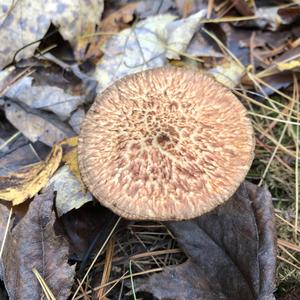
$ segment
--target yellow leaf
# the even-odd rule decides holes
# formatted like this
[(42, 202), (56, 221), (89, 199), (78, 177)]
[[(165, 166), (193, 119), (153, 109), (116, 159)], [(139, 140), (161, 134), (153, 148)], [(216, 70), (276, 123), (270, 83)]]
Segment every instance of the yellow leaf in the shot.
[(59, 144), (62, 146), (77, 147), (78, 141), (78, 136), (72, 136), (74, 137), (67, 138), (61, 141)]
[(62, 157), (62, 149), (61, 145), (54, 145), (53, 149), (45, 161), (42, 161), (32, 166), (27, 167), (18, 172), (12, 173), (8, 176), (0, 177), (0, 199), (8, 201), (11, 201), (13, 205), (17, 205), (23, 203), (27, 199), (31, 198), (39, 192), (47, 184), (49, 179), (57, 169), (61, 161)]
[(69, 148), (64, 154), (62, 160), (68, 166), (70, 170), (75, 176), (79, 181), (81, 184), (82, 189), (85, 190), (84, 185), (81, 178), (80, 171), (78, 166), (77, 145), (78, 141), (78, 137), (73, 137), (71, 138), (65, 139), (61, 144), (68, 147)]
[(240, 82), (242, 77), (245, 73), (245, 68), (233, 60), (231, 60), (223, 63), (214, 68), (209, 70), (209, 73), (213, 75), (217, 81), (218, 81), (227, 87), (231, 89), (232, 89), (237, 86)]
[(281, 71), (292, 70), (300, 67), (300, 61), (299, 59), (297, 60), (292, 60), (288, 62), (278, 62), (277, 64), (277, 68)]

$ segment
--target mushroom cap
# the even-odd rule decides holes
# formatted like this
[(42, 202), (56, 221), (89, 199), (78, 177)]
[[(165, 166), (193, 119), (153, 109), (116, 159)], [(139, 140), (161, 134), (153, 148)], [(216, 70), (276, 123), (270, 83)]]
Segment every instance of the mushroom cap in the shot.
[(82, 124), (78, 145), (78, 159), (83, 181), (95, 197), (105, 206), (125, 218), (144, 220), (177, 220), (188, 219), (204, 214), (230, 198), (244, 179), (253, 160), (255, 140), (251, 123), (246, 114), (246, 110), (237, 98), (226, 88), (211, 78), (193, 70), (171, 67), (163, 67), (142, 72), (127, 76), (117, 81), (98, 96), (88, 112)]

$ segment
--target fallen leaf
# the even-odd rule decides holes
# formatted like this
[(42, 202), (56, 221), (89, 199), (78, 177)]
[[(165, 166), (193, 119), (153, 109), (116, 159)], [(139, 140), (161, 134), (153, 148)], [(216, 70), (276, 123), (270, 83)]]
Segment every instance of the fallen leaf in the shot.
[(104, 89), (114, 81), (126, 75), (145, 70), (150, 68), (161, 67), (167, 62), (167, 58), (178, 58), (186, 49), (195, 32), (200, 25), (201, 20), (204, 16), (206, 10), (203, 10), (185, 19), (174, 21), (177, 17), (172, 15), (160, 15), (153, 17), (149, 17), (145, 20), (139, 22), (131, 28), (123, 30), (118, 34), (112, 37), (106, 44), (104, 50), (104, 55), (99, 62), (95, 71), (94, 76), (99, 82), (98, 89), (98, 93)]
[(27, 213), (19, 223), (9, 233), (3, 254), (2, 261), (4, 269), (3, 276), (6, 289), (9, 295), (9, 299), (23, 299), (38, 300), (46, 298), (38, 281), (32, 270), (35, 268), (43, 278), (56, 299), (66, 299), (69, 295), (75, 273), (75, 266), (68, 265), (68, 242), (61, 236), (56, 236), (53, 226), (55, 219), (55, 214), (52, 210), (54, 193), (51, 189), (47, 189), (40, 195), (36, 196), (30, 205)]
[(83, 41), (81, 37), (85, 35), (90, 35), (94, 33), (97, 25), (99, 24), (103, 9), (103, 0), (77, 0), (79, 1), (63, 0), (40, 1), (24, 0), (15, 1), (7, 0), (3, 0), (0, 6), (0, 13), (1, 17), (0, 22), (1, 29), (0, 34), (0, 40), (5, 42), (0, 43), (0, 67), (1, 69), (8, 64), (15, 58), (18, 60), (31, 57), (39, 44), (39, 40), (45, 35), (51, 23), (55, 25), (64, 39), (70, 42), (75, 50), (76, 56), (79, 60), (82, 55), (83, 50), (88, 42), (88, 37)]
[(5, 93), (6, 91), (9, 87), (12, 81), (13, 76), (12, 75), (15, 71), (15, 66), (10, 66), (6, 68), (5, 69), (0, 71), (0, 97), (2, 97)]
[(187, 53), (192, 56), (197, 57), (214, 57), (221, 58), (224, 56), (223, 55), (218, 49), (213, 42), (207, 39), (207, 35), (206, 35), (202, 32), (197, 32), (192, 39), (187, 49)]
[(47, 159), (32, 166), (23, 169), (16, 173), (13, 173), (8, 176), (0, 177), (0, 199), (8, 201), (11, 201), (13, 205), (21, 204), (23, 202), (27, 199), (31, 198), (35, 195), (44, 187), (45, 187), (51, 177), (58, 167), (61, 161), (62, 155), (62, 149), (60, 145), (55, 145), (52, 150)]
[(239, 26), (248, 27), (256, 27), (273, 31), (277, 31), (281, 26), (291, 24), (299, 20), (300, 16), (300, 8), (296, 6), (297, 7), (291, 7), (269, 6), (265, 7), (260, 7), (256, 9), (255, 14), (256, 19), (252, 20), (246, 21), (240, 23)]
[(175, 0), (176, 5), (179, 12), (183, 17), (187, 17), (189, 15), (197, 12), (205, 8), (207, 8), (207, 1), (205, 0)]
[(78, 142), (78, 138), (77, 136), (65, 140), (61, 143), (63, 146), (67, 146), (68, 148), (65, 152), (62, 159), (63, 161), (69, 168), (72, 173), (77, 179), (81, 184), (82, 188), (84, 185), (82, 181), (78, 164), (77, 146)]
[(85, 116), (85, 112), (83, 108), (78, 108), (71, 116), (69, 120), (69, 123), (73, 130), (78, 134), (80, 133), (80, 126)]
[[(29, 143), (29, 140), (25, 137), (12, 126), (8, 121), (3, 118), (2, 117), (0, 128), (0, 158), (1, 158), (13, 151)], [(1, 164), (0, 162), (0, 166), (2, 166)]]
[(166, 222), (167, 226), (173, 233), (183, 251), (189, 258), (186, 262), (178, 266), (166, 268), (162, 273), (151, 276), (137, 290), (151, 292), (157, 299), (169, 299), (180, 300), (189, 299), (208, 300), (225, 299), (236, 300), (275, 299), (273, 295), (275, 284), (276, 252), (276, 240), (273, 209), (271, 196), (267, 189), (258, 187), (245, 181), (231, 199), (211, 212), (189, 221), (177, 222)]
[(53, 115), (30, 108), (24, 104), (18, 104), (10, 100), (5, 100), (5, 114), (7, 119), (32, 142), (40, 141), (47, 145), (51, 147), (56, 143), (66, 138), (74, 135), (74, 133), (68, 126)]
[(102, 50), (102, 46), (108, 41), (113, 34), (117, 33), (121, 30), (125, 28), (127, 24), (133, 20), (133, 15), (138, 5), (137, 1), (136, 3), (129, 3), (117, 10), (113, 12), (102, 20), (99, 29), (100, 33), (96, 32), (94, 37), (90, 44), (89, 48), (85, 56), (86, 59), (91, 58), (95, 60), (103, 54)]
[(240, 82), (242, 78), (245, 73), (245, 68), (234, 60), (228, 60), (221, 64), (219, 64), (215, 67), (209, 70), (208, 69), (208, 73), (214, 76), (217, 81), (218, 81), (227, 87), (231, 89), (232, 89), (237, 86)]
[(57, 213), (59, 217), (73, 209), (77, 209), (86, 203), (93, 200), (92, 193), (86, 192), (82, 189), (81, 182), (77, 180), (77, 179), (71, 172), (68, 166), (61, 167), (49, 181), (48, 185), (51, 186), (54, 191), (56, 191), (56, 205)]
[(30, 107), (36, 109), (40, 109), (50, 111), (56, 114), (63, 121), (70, 117), (71, 114), (79, 105), (84, 103), (84, 95), (73, 95), (65, 91), (61, 88), (57, 86), (45, 85), (39, 86), (33, 85), (34, 79), (28, 76), (23, 78), (16, 83), (7, 91), (6, 96), (13, 99), (24, 103)]
[(108, 209), (102, 206), (98, 203), (88, 202), (78, 209), (74, 209), (63, 215), (56, 221), (58, 222), (70, 244), (70, 253), (75, 254), (75, 259), (82, 261), (80, 268), (82, 270), (90, 257), (94, 252), (100, 249), (111, 231), (117, 220), (118, 216)]
[(231, 0), (232, 3), (236, 9), (241, 15), (246, 16), (251, 16), (255, 13), (253, 13), (254, 9), (254, 3), (252, 1), (238, 0)]
[[(12, 227), (8, 224), (9, 221), (9, 216), (10, 212), (9, 208), (4, 205), (5, 204), (0, 203), (0, 248), (2, 248), (5, 244), (6, 240), (4, 241), (5, 233), (7, 229), (7, 226), (9, 226), (8, 228)], [(1, 263), (0, 264), (0, 280), (3, 280), (3, 267)], [(1, 300), (4, 298), (1, 298), (1, 287), (0, 289), (0, 298)], [(1, 258), (0, 256), (0, 260), (1, 262)], [(4, 242), (4, 245), (3, 244)]]
[(175, 5), (173, 0), (163, 0), (165, 1), (157, 0), (153, 0), (151, 1), (139, 1), (138, 4), (136, 11), (137, 16), (142, 19), (151, 16), (157, 15), (164, 14), (168, 12), (173, 8), (175, 8)]
[(180, 54), (184, 53), (191, 40), (195, 33), (199, 28), (201, 24), (201, 20), (206, 16), (207, 11), (208, 10), (204, 9), (186, 18), (175, 21), (167, 25), (167, 42), (168, 48), (165, 56), (169, 59), (180, 59)]
[(176, 18), (176, 16), (170, 15), (159, 15), (161, 16), (150, 17), (145, 20), (139, 22), (132, 28), (122, 30), (121, 32), (114, 36), (105, 44), (104, 50), (104, 55), (97, 65), (94, 76), (99, 82), (98, 88), (98, 92), (100, 92), (116, 80), (126, 75), (148, 69), (163, 66), (166, 61), (165, 53), (166, 51), (166, 43), (163, 30), (166, 26)]
[[(9, 208), (4, 205), (5, 204), (0, 203), (0, 248), (1, 248), (3, 241), (5, 233), (5, 231), (7, 226), (9, 215)], [(0, 275), (2, 274), (1, 270), (1, 266), (0, 269)], [(3, 277), (1, 276), (0, 276), (1, 279)]]
[(48, 147), (41, 143), (37, 142), (33, 144), (29, 144), (28, 140), (26, 139), (23, 146), (22, 144), (14, 150), (14, 148), (3, 155), (0, 159), (0, 176), (7, 176), (9, 173), (16, 172), (29, 165), (35, 164), (46, 158), (50, 151)]

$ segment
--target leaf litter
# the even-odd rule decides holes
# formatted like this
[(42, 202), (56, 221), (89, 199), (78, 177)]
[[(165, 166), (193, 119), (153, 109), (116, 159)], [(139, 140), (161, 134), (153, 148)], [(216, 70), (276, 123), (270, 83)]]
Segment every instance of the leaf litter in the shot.
[(1, 28), (0, 35), (0, 40), (6, 43), (1, 43), (0, 50), (0, 67), (2, 68), (11, 63), (13, 59), (18, 60), (31, 57), (39, 44), (38, 41), (46, 34), (51, 22), (58, 27), (62, 36), (72, 44), (79, 59), (80, 58), (82, 50), (86, 45), (87, 41), (81, 42), (80, 37), (85, 34), (89, 34), (94, 33), (97, 24), (99, 24), (103, 9), (103, 0), (90, 0), (87, 6), (84, 1), (56, 0), (44, 2), (23, 0), (15, 1), (6, 0), (1, 2), (0, 11), (1, 16), (0, 23)]
[[(105, 1), (97, 0), (72, 2), (52, 0), (42, 7), (24, 0), (1, 2), (0, 35), (0, 64), (1, 68), (13, 64), (0, 72), (0, 165), (2, 193), (13, 203), (24, 203), (13, 207), (13, 219), (7, 221), (10, 203), (1, 201), (0, 238), (9, 227), (1, 264), (8, 266), (4, 278), (6, 288), (12, 299), (21, 299), (27, 292), (30, 298), (41, 297), (44, 290), (48, 298), (66, 299), (70, 293), (73, 298), (130, 299), (134, 298), (155, 299), (274, 299), (275, 284), (274, 279), (275, 266), (278, 274), (276, 296), (283, 298), (294, 297), (300, 278), (299, 245), (299, 128), (296, 124), (299, 119), (299, 6), (295, 1), (284, 6), (281, 1), (188, 1), (184, 0), (152, 1)], [(245, 182), (229, 202), (210, 213), (194, 220), (176, 223), (121, 222), (115, 233), (113, 229), (118, 217), (94, 201), (83, 185), (77, 163), (77, 135), (80, 130), (80, 124), (94, 98), (97, 82), (98, 92), (122, 76), (166, 64), (193, 68), (210, 74), (234, 91), (246, 107), (252, 119), (257, 139), (256, 157), (247, 178), (252, 182), (261, 185), (266, 182), (272, 194), (272, 199), (267, 189)], [(49, 238), (46, 251), (56, 258), (58, 274), (47, 276), (49, 269), (41, 270), (39, 262), (31, 269), (37, 257), (31, 255), (31, 248), (40, 242), (30, 243), (39, 234)], [(275, 236), (271, 200), (275, 205), (278, 242), (277, 267), (275, 263)], [(16, 274), (20, 274), (22, 288), (15, 288)], [(60, 147), (61, 154), (53, 158), (53, 152)], [(12, 253), (19, 266), (12, 266)], [(98, 252), (106, 244), (106, 253)], [(24, 276), (32, 278), (29, 285)], [(107, 244), (107, 237), (112, 235), (112, 239)], [(95, 254), (98, 260), (91, 262)]]
[(173, 267), (166, 268), (162, 273), (150, 276), (145, 283), (139, 286), (139, 290), (150, 291), (157, 299), (265, 299), (274, 299), (276, 259), (275, 255), (276, 249), (276, 238), (274, 224), (274, 216), (270, 192), (264, 188), (260, 188), (246, 181), (228, 202), (209, 213), (190, 221), (174, 222), (167, 222), (166, 226), (171, 230), (180, 246), (189, 259), (183, 264)]
[(27, 213), (24, 217), (11, 231), (7, 237), (2, 257), (3, 275), (3, 280), (10, 299), (46, 299), (41, 287), (32, 269), (36, 269), (43, 278), (54, 295), (56, 299), (66, 299), (69, 295), (75, 273), (75, 266), (68, 265), (68, 252), (69, 247), (67, 241), (61, 236), (56, 235), (54, 229), (55, 214), (52, 209), (54, 195), (52, 189), (46, 189), (31, 202)]

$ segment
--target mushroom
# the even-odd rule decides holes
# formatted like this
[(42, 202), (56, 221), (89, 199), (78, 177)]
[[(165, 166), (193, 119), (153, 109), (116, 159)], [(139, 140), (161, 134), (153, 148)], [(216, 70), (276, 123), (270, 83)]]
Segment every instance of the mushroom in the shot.
[(95, 197), (105, 206), (125, 218), (140, 220), (180, 220), (193, 218), (206, 213), (230, 198), (244, 179), (253, 160), (255, 140), (251, 123), (246, 114), (246, 110), (237, 98), (226, 88), (211, 78), (193, 70), (171, 67), (165, 67), (149, 70), (127, 76), (117, 81), (98, 96), (88, 112), (82, 124), (78, 147), (78, 159), (83, 181)]

